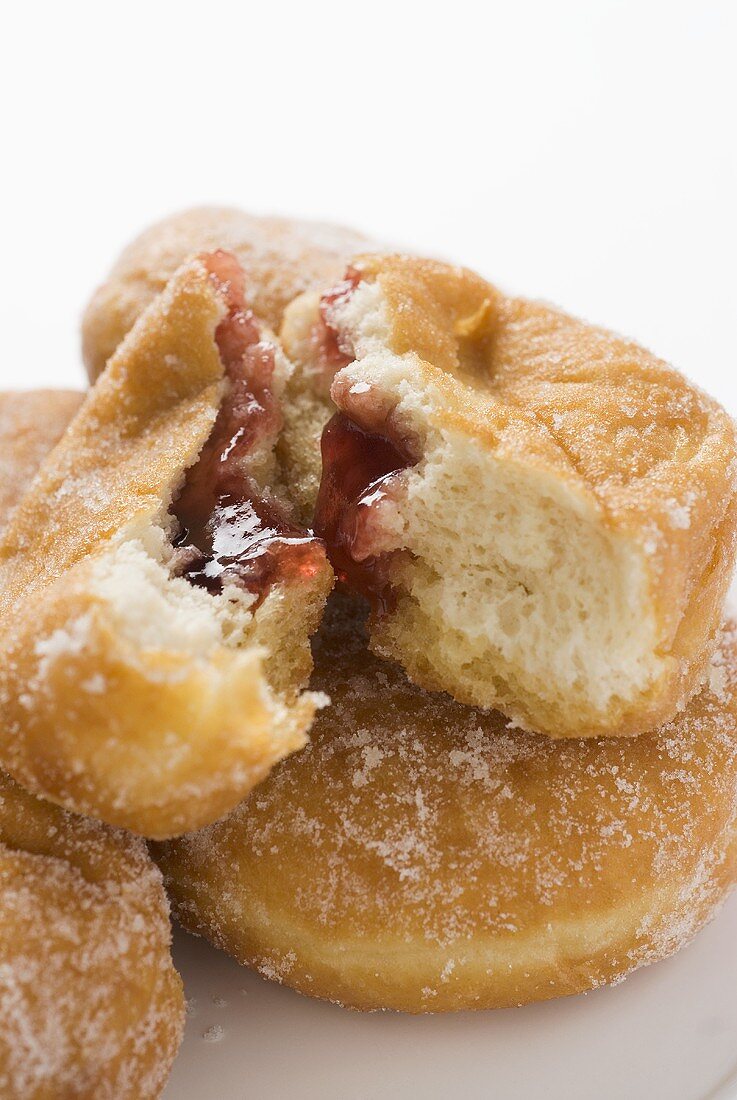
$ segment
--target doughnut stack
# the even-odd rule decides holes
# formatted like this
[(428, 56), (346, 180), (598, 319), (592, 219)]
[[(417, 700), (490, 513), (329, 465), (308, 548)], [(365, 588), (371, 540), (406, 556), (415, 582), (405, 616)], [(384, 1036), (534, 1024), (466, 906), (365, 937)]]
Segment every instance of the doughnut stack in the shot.
[[(92, 385), (87, 393), (16, 393), (0, 398), (0, 872), (3, 908), (18, 922), (0, 940), (0, 1092), (11, 1097), (44, 1097), (62, 1080), (74, 1096), (159, 1096), (182, 1034), (182, 991), (169, 954), (166, 892), (179, 922), (271, 979), (351, 1008), (430, 1012), (518, 1005), (596, 988), (677, 951), (715, 914), (737, 879), (737, 627), (724, 612), (737, 532), (737, 451), (734, 424), (721, 407), (651, 352), (539, 302), (510, 297), (467, 268), (381, 249), (352, 231), (210, 208), (185, 212), (151, 228), (126, 249), (84, 313), (82, 350)], [(99, 998), (107, 1005), (106, 1058), (87, 1036)], [(66, 992), (55, 1002), (39, 995), (29, 957)], [(89, 990), (67, 980), (82, 967)]]

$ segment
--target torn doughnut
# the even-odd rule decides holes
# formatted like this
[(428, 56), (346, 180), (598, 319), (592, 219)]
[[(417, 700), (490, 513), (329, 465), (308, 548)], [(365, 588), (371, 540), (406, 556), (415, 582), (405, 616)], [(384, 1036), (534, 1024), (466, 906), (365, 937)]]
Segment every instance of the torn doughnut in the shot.
[(372, 601), (371, 644), (375, 652), (400, 661), (415, 682), (471, 705), (498, 708), (519, 726), (558, 737), (635, 735), (670, 720), (701, 683), (716, 637), (735, 552), (735, 436), (733, 423), (723, 410), (673, 369), (633, 343), (574, 319), (544, 304), (507, 297), (469, 270), (400, 255), (355, 260), (344, 281), (321, 298), (308, 294), (291, 305), (283, 326), (288, 351), (323, 396), (323, 419), (336, 408), (322, 438), (322, 481), (314, 519), (340, 580)]
[(309, 636), (318, 623), (333, 578), (322, 544), (297, 523), (281, 484), (274, 448), (281, 424), (280, 401), (290, 368), (277, 344), (255, 318), (246, 301), (242, 271), (234, 258), (219, 252), (195, 258), (182, 267), (129, 333), (15, 512), (0, 544), (0, 765), (31, 790), (69, 808), (152, 837), (171, 836), (214, 820), (231, 810), (279, 758), (302, 746), (320, 698), (301, 691), (310, 671)]
[(285, 760), (225, 821), (154, 848), (179, 921), (262, 974), (306, 994), (355, 1008), (429, 1012), (510, 1006), (572, 994), (620, 980), (639, 967), (665, 958), (687, 943), (719, 907), (737, 877), (737, 629), (730, 623), (710, 664), (707, 685), (675, 721), (641, 738), (560, 740), (509, 729), (501, 714), (467, 707), (414, 686), (397, 666), (368, 653), (360, 610), (341, 595), (333, 604), (316, 639), (313, 687), (328, 692), (333, 703), (316, 719), (307, 748)]
[[(150, 227), (124, 250), (103, 285), (96, 291), (86, 309), (82, 325), (83, 356), (90, 378), (95, 380), (125, 334), (179, 266), (194, 253), (223, 249), (235, 255), (246, 271), (250, 304), (258, 318), (277, 331), (287, 304), (306, 290), (319, 289), (339, 279), (351, 255), (368, 247), (367, 239), (350, 229), (320, 223), (254, 216), (233, 208), (205, 207), (181, 212)], [(320, 475), (319, 436), (325, 419), (311, 380), (293, 371), (287, 380), (282, 400), (284, 425), (277, 444), (278, 457), (288, 479), (289, 491), (305, 523), (310, 521)]]
[(169, 909), (161, 878), (141, 839), (65, 811), (26, 792), (0, 772), (0, 1095), (7, 1100), (47, 1100), (54, 1097), (73, 1097), (77, 1100), (155, 1100), (162, 1092), (183, 1034), (184, 1004), (182, 984), (171, 960)]

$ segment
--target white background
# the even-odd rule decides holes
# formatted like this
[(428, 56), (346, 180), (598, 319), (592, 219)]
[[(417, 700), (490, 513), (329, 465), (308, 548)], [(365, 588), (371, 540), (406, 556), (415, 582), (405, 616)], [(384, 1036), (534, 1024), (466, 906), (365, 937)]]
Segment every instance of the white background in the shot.
[(735, 150), (737, 6), (732, 0), (620, 0), (412, 3), (390, 0), (249, 3), (130, 0), (120, 4), (9, 4), (0, 31), (0, 102), (3, 112), (0, 297), (3, 349), (0, 383), (11, 387), (79, 380), (77, 319), (88, 295), (125, 241), (151, 220), (194, 202), (225, 201), (246, 207), (344, 221), (385, 239), (455, 257), (511, 289), (554, 300), (570, 310), (635, 336), (682, 367), (736, 409), (735, 364), (737, 155)]
[[(317, 3), (128, 3), (24, 3), (5, 11), (0, 36), (1, 153), (0, 386), (81, 385), (77, 331), (79, 311), (120, 247), (146, 223), (175, 209), (205, 201), (346, 222), (386, 240), (448, 256), (475, 267), (509, 289), (552, 299), (579, 314), (631, 334), (680, 366), (737, 412), (736, 339), (737, 159), (735, 138), (737, 3), (622, 0), (487, 3), (450, 0), (444, 4), (321, 0)], [(320, 1079), (323, 1098), (346, 1083), (337, 1069)], [(378, 1076), (366, 1080), (361, 1096), (391, 1095)], [(259, 1065), (257, 1096), (270, 1096), (268, 1066)], [(551, 1096), (557, 1095), (553, 1065), (545, 1066)], [(432, 1072), (434, 1042), (421, 1056)], [(737, 934), (725, 941), (737, 952)], [(535, 1029), (523, 1032), (534, 1046)]]

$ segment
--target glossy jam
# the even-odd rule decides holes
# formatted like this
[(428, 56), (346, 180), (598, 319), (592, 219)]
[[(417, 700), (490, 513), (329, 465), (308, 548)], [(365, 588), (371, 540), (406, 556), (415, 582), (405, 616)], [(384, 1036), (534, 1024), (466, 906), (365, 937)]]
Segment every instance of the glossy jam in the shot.
[(383, 614), (393, 607), (395, 599), (389, 579), (392, 553), (358, 557), (356, 550), (365, 540), (365, 533), (371, 510), (381, 498), (393, 492), (398, 474), (416, 463), (406, 443), (367, 431), (339, 411), (332, 418), (324, 430), (322, 438), (323, 473), (315, 515), (315, 531), (326, 543), (329, 557), (338, 578), (345, 586), (367, 597), (376, 613)]
[(216, 329), (216, 339), (229, 384), (210, 436), (196, 464), (188, 470), (185, 483), (171, 510), (180, 528), (173, 542), (177, 550), (174, 569), (193, 583), (215, 594), (231, 583), (255, 594), (259, 603), (275, 583), (314, 576), (324, 565), (325, 549), (319, 540), (288, 520), (279, 502), (260, 491), (248, 469), (248, 458), (256, 446), (279, 430), (282, 418), (272, 388), (274, 364), (274, 346), (261, 339), (260, 326), (245, 303), (245, 276), (235, 257), (220, 251), (200, 257), (228, 306), (228, 313)]

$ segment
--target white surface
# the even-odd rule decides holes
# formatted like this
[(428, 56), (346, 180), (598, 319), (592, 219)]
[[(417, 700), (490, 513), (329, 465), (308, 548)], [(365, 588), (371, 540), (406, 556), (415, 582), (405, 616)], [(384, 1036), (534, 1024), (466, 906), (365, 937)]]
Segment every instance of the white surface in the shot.
[(424, 1017), (353, 1013), (302, 997), (248, 972), (203, 942), (179, 933), (175, 955), (194, 1001), (184, 1043), (164, 1099), (279, 1100), (292, 1096), (305, 1100), (444, 1100), (455, 1096), (468, 1100), (727, 1100), (737, 1087), (737, 900), (735, 896), (717, 919), (690, 946), (672, 959), (638, 972), (620, 986), (556, 1002), (503, 1011)]
[[(735, 141), (737, 5), (730, 0), (570, 0), (504, 3), (456, 0), (445, 5), (379, 0), (361, 5), (329, 0), (314, 4), (127, 0), (127, 4), (15, 4), (4, 16), (0, 48), (0, 101), (3, 105), (0, 301), (0, 387), (82, 384), (76, 323), (84, 302), (122, 244), (150, 220), (191, 203), (223, 200), (253, 209), (340, 220), (390, 240), (460, 259), (512, 289), (548, 297), (575, 312), (636, 336), (679, 365), (737, 413), (736, 322), (737, 180)], [(737, 1059), (737, 901), (684, 953), (611, 991), (514, 1012), (425, 1019), (350, 1015), (265, 984), (205, 946), (185, 939), (177, 949), (189, 994), (199, 1001), (167, 1095), (170, 1100), (297, 1097), (368, 1098), (463, 1095), (525, 1100), (567, 1099), (697, 1100), (727, 1080)], [(215, 1023), (225, 1028), (222, 1042), (208, 1043), (200, 1035)]]

